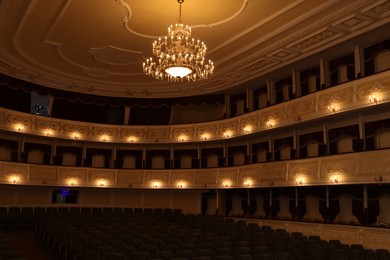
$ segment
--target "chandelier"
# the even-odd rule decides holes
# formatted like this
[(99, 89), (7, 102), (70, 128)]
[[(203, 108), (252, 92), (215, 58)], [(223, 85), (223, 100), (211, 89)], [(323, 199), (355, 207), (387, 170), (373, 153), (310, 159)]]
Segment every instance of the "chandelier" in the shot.
[(169, 27), (168, 30), (168, 36), (162, 39), (160, 38), (153, 43), (153, 54), (158, 59), (155, 61), (151, 58), (147, 59), (143, 64), (143, 69), (144, 73), (157, 79), (162, 80), (167, 79), (165, 80), (176, 82), (181, 82), (185, 80), (192, 81), (207, 79), (209, 75), (212, 75), (214, 70), (214, 66), (212, 61), (205, 62), (204, 58), (206, 54), (207, 48), (205, 44), (199, 40), (191, 39), (191, 29), (189, 26), (182, 24), (181, 9), (181, 5), (185, 0), (176, 0), (180, 4), (179, 11), (179, 16), (178, 23)]

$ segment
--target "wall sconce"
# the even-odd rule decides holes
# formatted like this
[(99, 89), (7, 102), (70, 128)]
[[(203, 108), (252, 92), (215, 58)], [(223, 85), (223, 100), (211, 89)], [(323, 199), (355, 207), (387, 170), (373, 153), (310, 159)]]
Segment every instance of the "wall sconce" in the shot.
[(248, 134), (252, 132), (252, 126), (248, 125), (243, 128), (243, 132), (246, 134)]
[(97, 185), (101, 187), (105, 187), (107, 184), (107, 180), (103, 179), (99, 179), (101, 180), (98, 180)]
[(248, 181), (246, 181), (243, 183), (245, 187), (250, 187), (250, 182)]
[(201, 137), (202, 140), (206, 141), (208, 138), (209, 137), (208, 134), (203, 134)]
[(231, 132), (230, 131), (226, 131), (223, 135), (226, 139), (227, 138), (231, 137)]
[(186, 139), (184, 135), (180, 136), (179, 137), (179, 142), (184, 142)]
[(24, 131), (24, 125), (22, 124), (16, 124), (14, 127), (15, 131), (20, 132)]
[(330, 113), (335, 113), (336, 112), (336, 108), (335, 105), (329, 105), (328, 108), (327, 108)]
[(101, 138), (101, 141), (106, 142), (108, 141), (108, 137), (105, 135), (104, 134)]
[(301, 185), (303, 184), (303, 179), (301, 178), (297, 178), (296, 180), (296, 184)]
[(273, 122), (271, 121), (267, 121), (266, 124), (267, 127), (269, 128), (273, 127)]
[(227, 182), (223, 182), (222, 185), (224, 188), (228, 188), (229, 187), (229, 183)]
[(45, 130), (44, 134), (49, 137), (50, 136), (54, 135), (53, 134), (53, 131), (51, 130)]
[(153, 183), (152, 186), (154, 188), (158, 188), (159, 184), (158, 186), (158, 183)]
[(10, 178), (10, 182), (13, 184), (19, 184), (20, 182), (20, 177), (16, 175), (15, 176), (11, 176)]
[(78, 146), (79, 144), (78, 143), (79, 135), (77, 134), (76, 133), (73, 137), (74, 141), (73, 139), (72, 145), (74, 146)]
[(69, 186), (77, 186), (77, 179), (73, 178), (71, 178), (67, 180), (67, 182)]
[(378, 100), (375, 94), (371, 95), (369, 97), (369, 102), (372, 103), (378, 103)]
[(177, 184), (177, 188), (183, 188), (183, 184)]
[(136, 142), (135, 141), (135, 138), (132, 136), (128, 138), (128, 141), (132, 143)]
[(334, 184), (338, 184), (339, 182), (338, 178), (336, 176), (332, 176), (331, 178), (330, 176), (330, 183)]
[(380, 183), (382, 183), (384, 179), (384, 177), (382, 176), (377, 176), (379, 177), (375, 177), (375, 182)]

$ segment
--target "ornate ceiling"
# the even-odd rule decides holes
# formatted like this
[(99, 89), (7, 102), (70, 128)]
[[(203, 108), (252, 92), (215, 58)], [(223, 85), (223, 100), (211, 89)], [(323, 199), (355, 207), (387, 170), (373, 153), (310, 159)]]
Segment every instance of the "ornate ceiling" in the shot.
[(313, 56), (343, 42), (348, 43), (346, 48), (350, 50), (356, 45), (366, 44), (370, 41), (389, 39), (390, 2), (386, 0), (325, 0), (321, 1), (297, 0), (275, 0), (271, 1), (251, 0), (185, 0), (182, 13), (184, 22), (192, 27), (193, 37), (204, 41), (208, 48), (207, 59), (212, 59), (216, 67), (214, 75), (207, 80), (189, 83), (175, 83), (159, 81), (142, 73), (142, 61), (151, 55), (151, 44), (156, 38), (167, 35), (167, 27), (177, 21), (179, 4), (174, 0), (0, 0), (0, 73), (50, 87), (78, 92), (115, 97), (157, 98), (178, 97), (233, 91), (249, 81), (298, 61), (305, 57)]

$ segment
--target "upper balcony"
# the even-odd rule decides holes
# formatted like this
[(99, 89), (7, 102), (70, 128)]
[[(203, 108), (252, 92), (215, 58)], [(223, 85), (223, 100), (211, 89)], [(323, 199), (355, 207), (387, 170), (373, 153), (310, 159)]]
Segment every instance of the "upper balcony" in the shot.
[(390, 99), (390, 71), (388, 70), (370, 76), (341, 84), (336, 87), (325, 89), (278, 104), (260, 109), (231, 118), (201, 123), (173, 125), (145, 126), (113, 125), (89, 123), (67, 120), (24, 113), (2, 108), (0, 110), (0, 130), (50, 138), (89, 141), (93, 142), (114, 143), (166, 144), (187, 143), (229, 140), (297, 124), (301, 124), (315, 120), (328, 120), (334, 115), (364, 109), (370, 107), (387, 105)]

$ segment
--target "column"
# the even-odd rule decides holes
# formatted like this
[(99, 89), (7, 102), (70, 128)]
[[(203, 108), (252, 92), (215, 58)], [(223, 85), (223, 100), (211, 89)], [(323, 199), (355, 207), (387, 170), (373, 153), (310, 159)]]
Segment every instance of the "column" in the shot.
[(293, 70), (292, 73), (292, 93), (294, 97), (298, 97), (301, 96), (301, 87), (300, 76), (300, 72), (295, 70)]
[(355, 72), (355, 78), (357, 79), (363, 77), (364, 77), (365, 74), (364, 69), (365, 68), (364, 63), (364, 49), (363, 49), (358, 46), (356, 46), (354, 50)]
[(299, 188), (295, 187), (295, 213), (294, 220), (297, 221), (299, 220), (299, 198), (298, 189)]
[(252, 139), (248, 139), (247, 142), (247, 155), (249, 159), (249, 162), (246, 162), (246, 164), (249, 163), (253, 163), (252, 144)]
[(267, 97), (268, 105), (271, 104), (275, 104), (276, 102), (276, 97), (275, 82), (270, 80), (267, 80)]
[(365, 223), (363, 224), (368, 225), (369, 225), (368, 207), (368, 192), (367, 185), (363, 185), (363, 207), (364, 213), (363, 211), (364, 217), (364, 221)]
[(84, 142), (82, 149), (82, 158), (81, 165), (84, 166), (85, 166), (85, 161), (87, 152), (86, 145)]
[(249, 112), (254, 110), (254, 102), (253, 93), (253, 89), (248, 89), (247, 87), (246, 92), (246, 107)]
[(115, 162), (117, 158), (117, 146), (115, 143), (112, 149), (112, 153), (110, 163), (110, 167), (112, 168), (116, 168)]
[(326, 154), (329, 154), (330, 149), (329, 145), (328, 136), (328, 130), (326, 124), (324, 124), (322, 125), (323, 137), (323, 141), (326, 146)]
[(17, 161), (20, 162), (23, 160), (23, 156), (22, 155), (24, 151), (25, 137), (24, 135), (21, 140), (18, 143), (18, 157)]
[(230, 107), (231, 103), (230, 99), (230, 95), (225, 94), (225, 117), (228, 118), (231, 116), (231, 109)]
[(145, 169), (146, 167), (146, 146), (143, 146), (142, 155), (142, 168)]
[(51, 151), (50, 160), (50, 165), (54, 164), (54, 158), (56, 155), (56, 149), (57, 143), (56, 139), (53, 143)]
[(273, 199), (272, 188), (269, 188), (269, 204), (270, 210), (267, 218), (270, 219), (274, 218), (273, 217), (273, 205), (272, 201)]
[(124, 117), (124, 124), (127, 125), (129, 124), (130, 112), (130, 106), (125, 106)]
[(320, 81), (321, 89), (326, 88), (330, 86), (330, 75), (329, 66), (329, 62), (322, 59), (320, 61)]
[(330, 209), (329, 194), (329, 188), (330, 187), (326, 186), (326, 223), (329, 223), (330, 221), (330, 212), (329, 207)]

